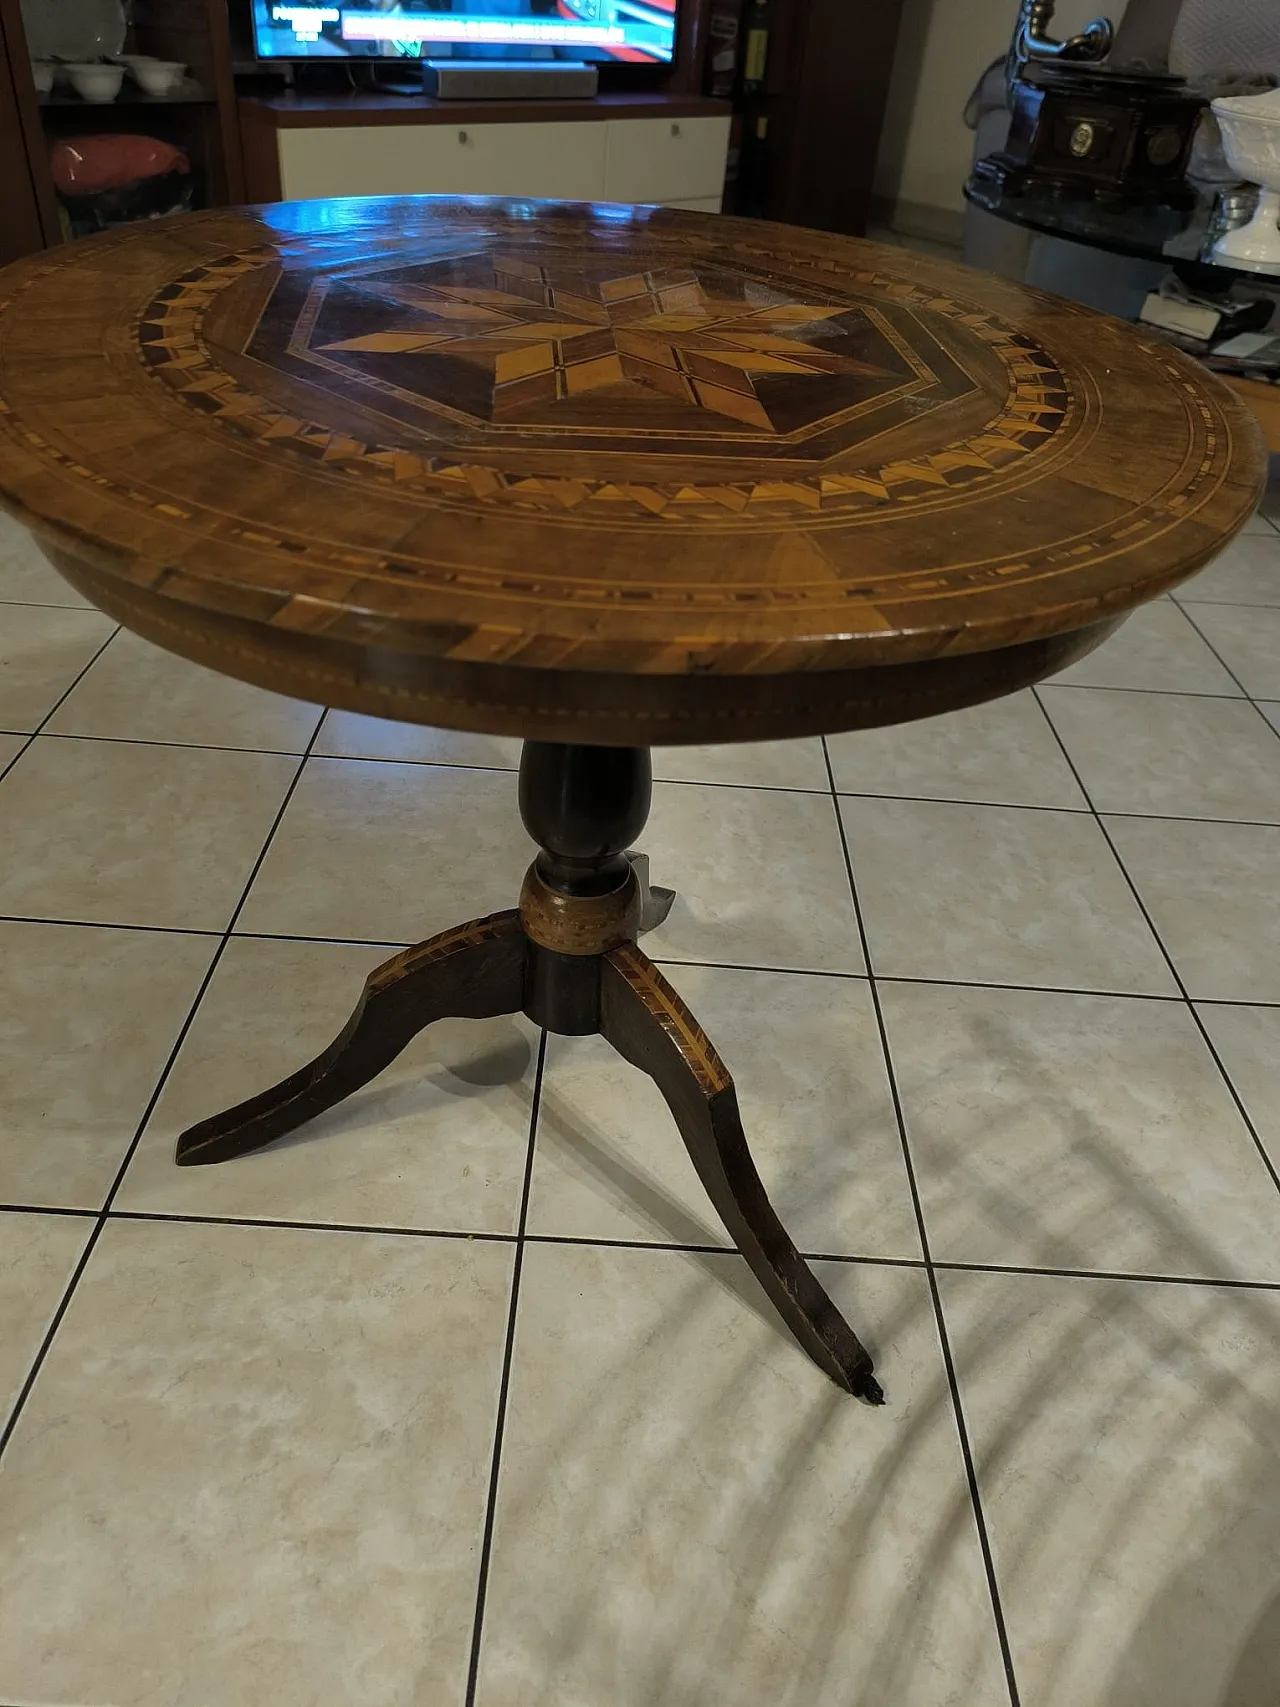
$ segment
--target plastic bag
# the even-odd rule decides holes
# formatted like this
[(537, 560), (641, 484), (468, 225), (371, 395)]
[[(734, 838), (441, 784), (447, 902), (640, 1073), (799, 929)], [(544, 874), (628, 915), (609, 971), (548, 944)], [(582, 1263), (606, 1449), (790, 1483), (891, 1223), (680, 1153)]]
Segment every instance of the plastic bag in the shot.
[(188, 157), (172, 144), (146, 136), (126, 134), (101, 134), (59, 139), (50, 149), (50, 167), (55, 186), (63, 195), (84, 196), (120, 188), (142, 180), (175, 171), (185, 173), (189, 171)]

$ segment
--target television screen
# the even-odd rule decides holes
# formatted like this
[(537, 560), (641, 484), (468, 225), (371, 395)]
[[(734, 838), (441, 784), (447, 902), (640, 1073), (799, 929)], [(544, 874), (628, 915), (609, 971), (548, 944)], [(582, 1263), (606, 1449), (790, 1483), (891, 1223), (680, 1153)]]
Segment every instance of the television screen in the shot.
[(256, 51), (259, 58), (480, 58), (557, 59), (665, 63), (673, 58), (677, 0), (340, 0), (331, 6), (311, 0), (253, 0)]

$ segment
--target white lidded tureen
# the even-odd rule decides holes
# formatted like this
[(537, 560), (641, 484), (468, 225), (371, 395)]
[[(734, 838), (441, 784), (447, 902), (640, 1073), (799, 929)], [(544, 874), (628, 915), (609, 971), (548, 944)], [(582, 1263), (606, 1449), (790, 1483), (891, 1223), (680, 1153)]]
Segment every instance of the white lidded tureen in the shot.
[(1224, 151), (1231, 167), (1241, 177), (1260, 186), (1259, 206), (1252, 222), (1225, 233), (1215, 246), (1215, 255), (1226, 262), (1266, 263), (1280, 266), (1280, 89), (1260, 95), (1221, 98), (1213, 103), (1213, 111), (1221, 129)]

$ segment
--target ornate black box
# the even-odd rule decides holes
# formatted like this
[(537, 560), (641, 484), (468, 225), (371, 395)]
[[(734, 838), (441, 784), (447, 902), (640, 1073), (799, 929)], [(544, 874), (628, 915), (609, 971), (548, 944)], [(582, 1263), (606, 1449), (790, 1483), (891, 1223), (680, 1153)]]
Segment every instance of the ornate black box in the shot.
[(983, 177), (998, 180), (1004, 194), (1050, 187), (1124, 201), (1147, 200), (1175, 203), (1187, 200), (1185, 173), (1205, 99), (1189, 90), (1183, 78), (1152, 73), (1114, 71), (1068, 62), (1027, 64), (1013, 87), (1013, 116), (1006, 148), (981, 164)]

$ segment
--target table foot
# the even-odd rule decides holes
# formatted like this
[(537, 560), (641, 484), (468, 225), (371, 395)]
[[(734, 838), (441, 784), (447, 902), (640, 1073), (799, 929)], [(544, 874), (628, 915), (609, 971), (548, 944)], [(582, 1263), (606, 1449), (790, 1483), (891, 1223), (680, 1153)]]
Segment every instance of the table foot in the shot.
[(488, 1018), (521, 1011), (526, 941), (516, 911), (508, 911), (450, 930), (389, 960), (371, 973), (352, 1017), (335, 1041), (316, 1059), (273, 1088), (190, 1128), (177, 1139), (176, 1162), (184, 1166), (219, 1163), (260, 1149), (348, 1097), (382, 1072), (427, 1025), (444, 1018)]
[(608, 953), (601, 968), (600, 1031), (623, 1057), (653, 1078), (671, 1110), (702, 1183), (729, 1233), (794, 1337), (818, 1366), (846, 1391), (875, 1405), (884, 1404), (884, 1394), (874, 1375), (872, 1358), (846, 1323), (779, 1221), (757, 1172), (746, 1141), (732, 1079), (701, 1028), (668, 981), (636, 946), (629, 944)]

